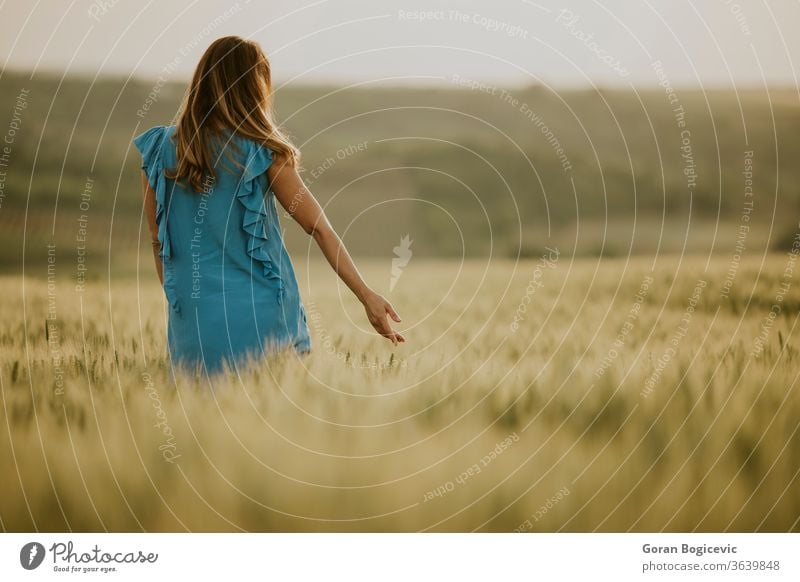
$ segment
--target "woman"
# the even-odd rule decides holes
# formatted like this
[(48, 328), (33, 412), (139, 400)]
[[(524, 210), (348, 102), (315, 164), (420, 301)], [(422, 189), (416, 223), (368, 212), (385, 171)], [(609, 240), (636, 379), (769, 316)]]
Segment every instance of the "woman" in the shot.
[(310, 351), (311, 341), (294, 271), (283, 242), (275, 199), (312, 236), (339, 277), (364, 305), (368, 319), (377, 332), (396, 344), (406, 340), (392, 328), (387, 317), (401, 321), (389, 302), (367, 286), (319, 204), (298, 175), (299, 153), (273, 122), (271, 112), (271, 75), (269, 62), (258, 44), (234, 36), (218, 39), (206, 51), (196, 69), (176, 126), (155, 126), (133, 139), (142, 156), (144, 205), (152, 240), (156, 269), (169, 305), (168, 346), (172, 363), (187, 367), (203, 366), (207, 372), (219, 372), (226, 362), (234, 366), (248, 357), (290, 347), (301, 353)]

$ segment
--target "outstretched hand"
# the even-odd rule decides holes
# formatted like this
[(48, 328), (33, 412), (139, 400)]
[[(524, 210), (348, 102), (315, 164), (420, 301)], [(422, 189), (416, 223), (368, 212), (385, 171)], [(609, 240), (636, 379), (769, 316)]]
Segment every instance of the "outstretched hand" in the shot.
[(392, 329), (389, 318), (399, 323), (401, 319), (389, 302), (385, 298), (370, 290), (359, 273), (352, 259), (341, 240), (333, 229), (324, 213), (322, 207), (303, 182), (294, 164), (288, 163), (284, 156), (276, 153), (268, 170), (268, 176), (271, 187), (276, 197), (286, 211), (316, 241), (328, 262), (348, 288), (361, 300), (371, 324), (379, 334), (388, 339), (395, 345), (406, 340), (401, 334)]
[(379, 334), (388, 339), (395, 345), (401, 342), (405, 342), (405, 338), (398, 332), (393, 329), (389, 321), (389, 318), (399, 323), (401, 319), (389, 302), (383, 297), (376, 293), (372, 293), (367, 296), (363, 302), (370, 323)]

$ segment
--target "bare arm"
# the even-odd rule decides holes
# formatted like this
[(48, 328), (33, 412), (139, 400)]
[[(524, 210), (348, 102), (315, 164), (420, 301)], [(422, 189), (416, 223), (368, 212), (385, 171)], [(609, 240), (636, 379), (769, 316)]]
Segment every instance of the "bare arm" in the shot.
[(144, 211), (148, 224), (157, 274), (162, 285), (163, 285), (163, 268), (159, 253), (160, 253), (160, 243), (158, 239), (158, 227), (156, 221), (156, 202), (155, 193), (150, 186), (145, 172), (141, 171), (142, 181), (142, 185), (144, 192)]
[(354, 294), (364, 306), (370, 323), (378, 333), (395, 343), (404, 342), (405, 338), (391, 327), (387, 315), (399, 323), (401, 319), (387, 300), (370, 289), (361, 276), (343, 243), (330, 224), (317, 200), (304, 184), (296, 169), (286, 164), (276, 153), (272, 164), (267, 172), (271, 187), (279, 202), (293, 218), (316, 242), (329, 263), (340, 278)]

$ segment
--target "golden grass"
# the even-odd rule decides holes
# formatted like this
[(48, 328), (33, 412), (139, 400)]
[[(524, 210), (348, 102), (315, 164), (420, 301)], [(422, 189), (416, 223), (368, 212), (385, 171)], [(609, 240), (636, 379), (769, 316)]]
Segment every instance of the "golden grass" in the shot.
[[(705, 273), (706, 259), (660, 258), (651, 274), (652, 259), (571, 262), (567, 257), (535, 274), (537, 262), (411, 262), (390, 298), (403, 317), (407, 344), (397, 348), (369, 333), (359, 307), (320, 264), (297, 266), (316, 350), (308, 357), (276, 356), (216, 378), (173, 377), (165, 357), (163, 301), (152, 276), (90, 283), (82, 294), (63, 279), (54, 290), (56, 318), (47, 340), (48, 287), (44, 279), (2, 278), (0, 380), (4, 426), (0, 434), (0, 514), (3, 530), (218, 531), (473, 531), (676, 531), (798, 531), (800, 450), (797, 332), (798, 284), (794, 281), (758, 357), (750, 355), (783, 274), (785, 254), (740, 266), (730, 299), (719, 298), (728, 262), (716, 258)], [(707, 281), (683, 334), (677, 333), (699, 279)], [(375, 262), (365, 269), (370, 281), (388, 281), (389, 265)], [(653, 277), (636, 318), (630, 313), (648, 275)], [(530, 279), (538, 280), (525, 311), (519, 311)], [(615, 353), (610, 351), (626, 320), (628, 332)], [(675, 354), (654, 374), (675, 336)]]

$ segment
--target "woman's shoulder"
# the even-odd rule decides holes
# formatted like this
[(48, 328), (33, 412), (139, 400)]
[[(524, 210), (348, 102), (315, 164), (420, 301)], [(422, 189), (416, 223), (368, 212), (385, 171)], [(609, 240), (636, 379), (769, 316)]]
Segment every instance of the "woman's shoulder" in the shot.
[(227, 130), (227, 134), (231, 142), (235, 144), (235, 149), (239, 159), (248, 171), (252, 173), (260, 173), (264, 171), (272, 164), (274, 152), (264, 143), (234, 131)]
[[(231, 149), (234, 157), (245, 168), (245, 172), (252, 174), (259, 174), (267, 170), (273, 161), (274, 153), (266, 144), (230, 129), (223, 129), (211, 142), (215, 151), (220, 147)], [(140, 133), (134, 137), (133, 142), (146, 162), (158, 161), (164, 165), (173, 165), (176, 152), (174, 140), (177, 125), (155, 125)]]
[(135, 136), (133, 142), (139, 142), (158, 139), (163, 139), (164, 136), (171, 135), (175, 130), (176, 125), (154, 125)]
[(167, 137), (169, 137), (175, 132), (175, 125), (155, 125), (135, 136), (133, 142), (142, 155), (145, 159), (157, 156), (161, 154)]
[(225, 129), (223, 132), (225, 136), (243, 151), (249, 153), (250, 153), (262, 150), (267, 154), (271, 155), (272, 151), (265, 143), (242, 134), (233, 130)]

